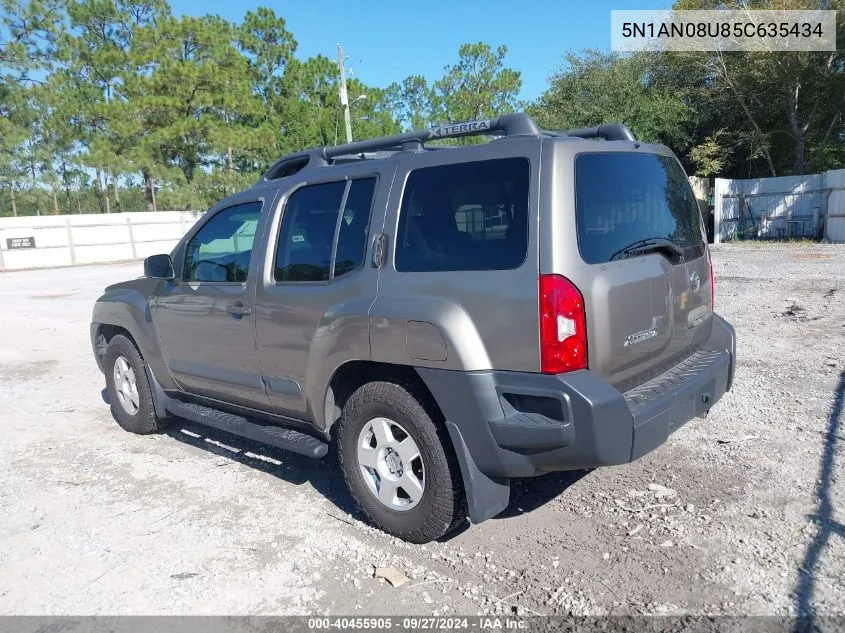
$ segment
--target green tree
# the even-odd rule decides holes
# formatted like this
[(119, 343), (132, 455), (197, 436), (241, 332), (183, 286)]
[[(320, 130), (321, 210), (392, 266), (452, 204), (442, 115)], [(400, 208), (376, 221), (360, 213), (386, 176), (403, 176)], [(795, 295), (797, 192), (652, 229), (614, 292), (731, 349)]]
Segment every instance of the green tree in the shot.
[[(696, 144), (699, 155), (717, 140), (720, 154), (734, 157), (725, 168), (728, 173), (739, 175), (769, 175), (799, 174), (827, 169), (845, 162), (845, 125), (842, 114), (845, 109), (845, 56), (841, 49), (833, 52), (748, 52), (671, 54), (664, 57), (665, 67), (675, 67), (674, 85), (684, 85), (691, 97), (696, 114)], [(678, 9), (745, 8), (745, 3), (738, 0), (681, 0), (674, 5)], [(754, 3), (754, 9), (817, 9), (820, 3), (809, 0), (760, 0)], [(845, 0), (832, 0), (827, 7), (837, 10), (837, 41), (841, 42), (845, 36)]]
[[(347, 81), (347, 87), (352, 100), (362, 95), (366, 98), (355, 101), (351, 107), (352, 130), (354, 139), (358, 140), (393, 134), (400, 132), (401, 128), (395, 117), (389, 92), (387, 89), (369, 87), (357, 79), (352, 79)], [(338, 107), (336, 127), (342, 126), (342, 113)]]
[(264, 7), (246, 13), (242, 24), (237, 27), (237, 43), (239, 48), (249, 61), (249, 66), (257, 92), (261, 94), (267, 104), (279, 95), (284, 75), (298, 45), (292, 34), (287, 30), (285, 20), (275, 14), (274, 10)]
[(121, 106), (121, 120), (127, 123), (124, 133), (140, 140), (132, 148), (130, 158), (144, 173), (150, 195), (150, 204), (154, 204), (152, 179), (156, 177), (184, 190), (181, 198), (187, 207), (205, 205), (204, 195), (196, 178), (201, 170), (210, 169), (221, 178), (234, 167), (236, 154), (256, 144), (258, 140), (254, 131), (244, 124), (246, 117), (257, 114), (261, 106), (252, 92), (247, 60), (235, 47), (235, 33), (232, 25), (216, 16), (174, 18), (167, 15), (156, 24), (140, 28), (130, 54), (133, 66), (146, 70), (125, 76), (126, 101)]
[(548, 89), (531, 109), (541, 126), (553, 129), (562, 129), (597, 126), (604, 123), (619, 122), (628, 126), (637, 137), (648, 142), (663, 142), (682, 150), (687, 144), (687, 126), (690, 114), (682, 92), (661, 87), (653, 81), (654, 65), (659, 62), (657, 56), (642, 54), (629, 55), (609, 54), (588, 50), (578, 55), (568, 52), (565, 65), (552, 78)]
[(37, 146), (32, 134), (37, 122), (33, 107), (33, 87), (43, 82), (44, 75), (49, 72), (54, 51), (55, 37), (62, 21), (61, 1), (57, 0), (0, 0), (0, 182), (8, 193), (8, 213), (18, 215), (20, 199), (18, 193), (24, 183), (33, 184), (33, 152)]
[(8, 192), (8, 212), (15, 217), (19, 214), (19, 190), (25, 178), (24, 155), (31, 125), (31, 112), (29, 107), (28, 90), (16, 84), (0, 84), (0, 181)]
[(386, 97), (395, 115), (403, 125), (411, 129), (417, 129), (431, 127), (442, 123), (491, 118), (516, 110), (519, 105), (517, 98), (521, 87), (521, 77), (518, 71), (505, 67), (506, 47), (502, 45), (495, 49), (488, 44), (487, 43), (463, 44), (458, 50), (458, 61), (445, 67), (443, 76), (431, 84), (421, 75), (410, 76), (400, 83), (395, 83), (388, 87)]
[(64, 3), (60, 0), (0, 0), (0, 83), (10, 82), (27, 83), (39, 80), (34, 76), (38, 71), (49, 70), (54, 52), (55, 37), (63, 18), (62, 8)]
[(406, 78), (400, 83), (392, 83), (387, 90), (387, 98), (394, 115), (410, 130), (423, 129), (433, 127), (444, 120), (438, 97), (434, 90), (423, 76), (415, 75)]
[(503, 66), (507, 51), (506, 45), (494, 49), (488, 44), (480, 42), (473, 44), (463, 44), (458, 51), (458, 62), (445, 68), (443, 77), (435, 82), (433, 87), (437, 103), (451, 122), (490, 118), (516, 110), (517, 105), (517, 96), (521, 87), (521, 77), (519, 72)]
[(252, 146), (233, 161), (239, 171), (253, 172), (261, 170), (275, 160), (282, 151), (286, 108), (285, 78), (298, 44), (287, 28), (285, 20), (275, 14), (272, 9), (261, 7), (253, 11), (247, 12), (242, 23), (236, 28), (237, 46), (248, 62), (252, 91), (261, 105), (250, 114), (241, 113), (244, 124), (253, 130), (255, 142)]
[(169, 7), (164, 0), (77, 0), (67, 3), (71, 29), (60, 38), (58, 56), (64, 67), (56, 74), (60, 93), (64, 97), (57, 107), (65, 111), (73, 127), (81, 153), (76, 157), (77, 163), (94, 171), (94, 185), (98, 195), (100, 212), (109, 212), (111, 208), (109, 189), (113, 191), (117, 209), (120, 205), (118, 180), (133, 169), (131, 158), (136, 139), (126, 119), (126, 105), (131, 98), (126, 84), (133, 77), (147, 72), (147, 68), (136, 65), (132, 54), (139, 32), (156, 27), (169, 15)]

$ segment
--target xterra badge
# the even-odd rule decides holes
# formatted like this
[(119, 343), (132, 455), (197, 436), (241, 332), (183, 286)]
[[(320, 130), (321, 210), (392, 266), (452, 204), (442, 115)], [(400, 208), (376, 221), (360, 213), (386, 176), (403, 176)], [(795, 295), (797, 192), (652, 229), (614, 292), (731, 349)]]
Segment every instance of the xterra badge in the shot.
[(626, 347), (646, 340), (655, 337), (657, 334), (657, 328), (651, 328), (653, 329), (646, 330), (628, 335), (625, 339), (624, 346)]
[(475, 133), (490, 129), (492, 122), (485, 120), (480, 120), (444, 126), (437, 128), (431, 130), (431, 138), (436, 138)]

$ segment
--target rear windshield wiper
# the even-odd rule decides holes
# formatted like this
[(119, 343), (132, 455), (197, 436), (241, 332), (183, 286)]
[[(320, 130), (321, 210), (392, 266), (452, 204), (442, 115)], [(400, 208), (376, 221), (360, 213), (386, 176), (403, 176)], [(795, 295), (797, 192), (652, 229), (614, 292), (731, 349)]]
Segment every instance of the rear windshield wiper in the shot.
[(628, 258), (635, 255), (656, 252), (664, 252), (682, 260), (685, 253), (684, 249), (676, 243), (668, 239), (656, 237), (637, 241), (622, 248), (615, 252), (608, 260), (611, 261)]

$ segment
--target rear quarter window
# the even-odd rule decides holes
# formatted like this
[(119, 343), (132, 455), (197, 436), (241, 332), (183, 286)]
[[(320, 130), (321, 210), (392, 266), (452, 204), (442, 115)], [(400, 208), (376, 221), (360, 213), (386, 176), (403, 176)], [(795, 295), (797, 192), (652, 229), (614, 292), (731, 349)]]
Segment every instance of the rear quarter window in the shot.
[(505, 158), (420, 168), (410, 172), (405, 187), (400, 211), (395, 261), (396, 271), (404, 272), (494, 270), (518, 268), (526, 259), (528, 238), (527, 217), (529, 194), (530, 165), (527, 158)]
[(699, 257), (704, 253), (699, 208), (685, 174), (675, 158), (655, 154), (627, 152), (609, 153), (598, 152), (578, 155), (575, 160), (576, 216), (579, 251), (587, 263), (594, 264), (607, 262), (622, 249), (639, 241), (654, 238), (668, 239), (683, 248), (687, 259)]

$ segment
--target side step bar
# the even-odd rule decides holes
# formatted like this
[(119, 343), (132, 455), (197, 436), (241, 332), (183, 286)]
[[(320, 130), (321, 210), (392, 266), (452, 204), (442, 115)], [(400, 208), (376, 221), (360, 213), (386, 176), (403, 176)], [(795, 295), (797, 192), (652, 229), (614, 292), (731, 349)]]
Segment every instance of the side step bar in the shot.
[(315, 437), (296, 430), (252, 421), (244, 417), (192, 403), (174, 400), (169, 402), (167, 408), (173, 414), (199, 424), (211, 427), (239, 436), (313, 458), (322, 458), (328, 453), (328, 444)]

